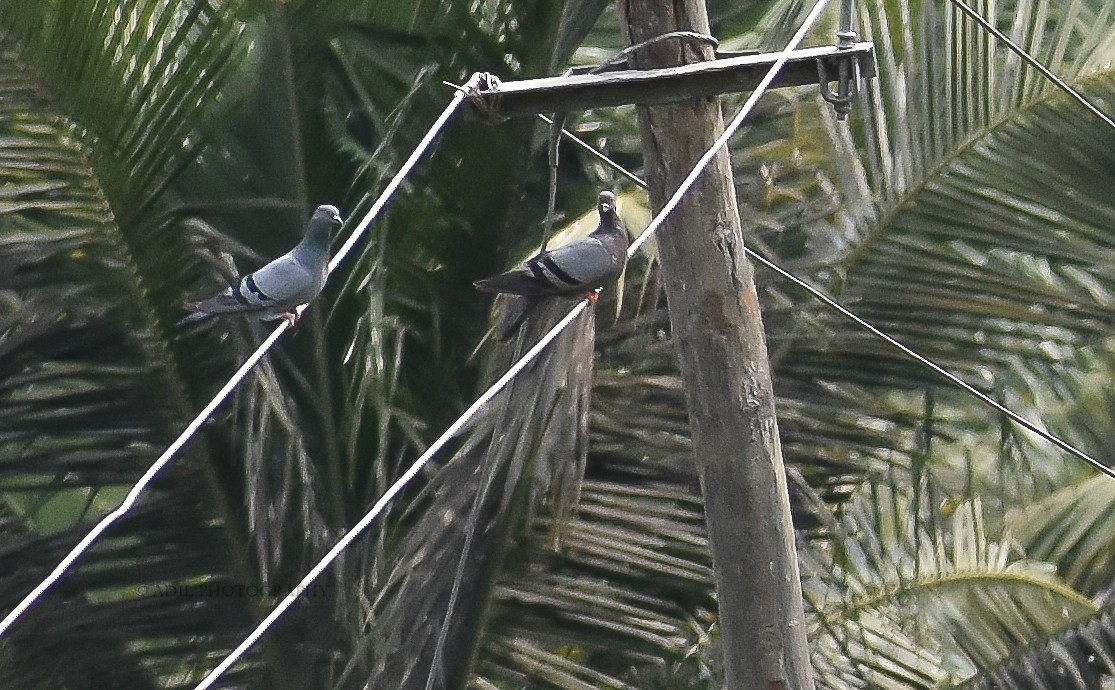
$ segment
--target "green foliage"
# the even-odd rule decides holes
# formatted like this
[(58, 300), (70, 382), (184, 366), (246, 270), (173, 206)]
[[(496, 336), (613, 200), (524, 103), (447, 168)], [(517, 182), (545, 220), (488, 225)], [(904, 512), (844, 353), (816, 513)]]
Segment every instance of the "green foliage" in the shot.
[[(446, 86), (481, 68), (504, 78), (558, 73), (570, 63), (595, 63), (623, 46), (618, 19), (600, 0), (465, 2), (56, 1), (0, 4), (0, 575), (6, 612), (131, 484), (261, 337), (258, 325), (230, 319), (189, 333), (176, 328), (181, 303), (292, 245), (311, 207), (329, 200), (358, 218), (449, 98)], [(486, 340), (488, 305), (468, 284), (538, 246), (548, 190), (543, 128), (528, 120), (497, 124), (456, 121), (319, 301), (139, 505), (0, 645), (0, 677), (10, 687), (189, 687), (248, 632), (272, 604), (507, 362), (512, 349)], [(679, 374), (653, 259), (630, 266), (618, 319), (612, 295), (473, 424), (454, 449), (327, 577), (227, 678), (229, 687), (424, 687), (431, 668), (447, 687), (720, 688), (715, 592)], [(1047, 423), (1107, 459), (1112, 234), (1110, 132), (944, 3), (861, 3), (863, 37), (876, 42), (880, 70), (843, 126), (808, 88), (771, 94), (732, 151), (749, 246), (827, 289), (852, 309), (1032, 417), (1059, 406)], [(818, 684), (824, 688), (1061, 687), (1110, 675), (1110, 489), (1049, 450), (1001, 428), (1002, 422), (771, 274), (758, 273), (796, 518)], [(1003, 0), (978, 7), (1098, 103), (1113, 100), (1111, 0)], [(730, 47), (774, 45), (804, 6), (789, 2), (711, 3), (716, 33)], [(631, 168), (641, 161), (633, 108), (571, 114), (569, 124)], [(624, 186), (609, 170), (563, 147), (557, 209), (567, 220), (585, 213), (600, 186)], [(625, 218), (647, 218), (643, 195), (621, 188)]]
[(987, 531), (980, 501), (963, 502), (947, 517), (937, 513), (931, 499), (936, 490), (927, 490), (921, 495), (894, 484), (868, 486), (842, 508), (831, 542), (815, 544), (803, 561), (805, 589), (818, 623), (813, 636), (820, 687), (842, 687), (859, 682), (875, 687), (938, 687), (996, 666), (1016, 650), (1057, 633), (1096, 614), (1097, 606), (1056, 577), (1050, 565), (1021, 559), (1009, 549), (1009, 533), (997, 541)]

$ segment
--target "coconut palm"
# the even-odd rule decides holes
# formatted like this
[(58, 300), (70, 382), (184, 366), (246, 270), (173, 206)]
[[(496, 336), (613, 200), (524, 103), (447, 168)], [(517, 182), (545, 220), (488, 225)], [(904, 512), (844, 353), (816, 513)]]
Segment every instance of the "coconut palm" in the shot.
[[(334, 201), (357, 215), (450, 92), (435, 77), (462, 81), (472, 65), (496, 65), (513, 56), (520, 68), (540, 73), (565, 60), (594, 15), (593, 3), (569, 3), (568, 8), (492, 7), (477, 15), (464, 6), (356, 6), (352, 3), (173, 3), (140, 0), (124, 3), (71, 2), (3, 7), (6, 225), (5, 272), (4, 572), (12, 604), (112, 505), (260, 338), (258, 326), (234, 321), (192, 333), (175, 329), (183, 300), (231, 277), (230, 256), (244, 268), (289, 246), (316, 201)], [(484, 325), (484, 306), (461, 288), (495, 260), (491, 246), (523, 220), (504, 211), (537, 180), (520, 172), (531, 146), (532, 126), (463, 124), (442, 143), (456, 157), (486, 160), (487, 166), (462, 168), (451, 158), (413, 178), (410, 192), (376, 228), (378, 236), (334, 283), (329, 313), (309, 314), (310, 324), (256, 373), (234, 404), (219, 413), (126, 523), (114, 530), (20, 627), (20, 637), (5, 645), (4, 678), (19, 686), (171, 686), (191, 684), (215, 656), (231, 648), (316, 556), (359, 516), (403, 461), (466, 402), (477, 374), (468, 356)], [(232, 683), (302, 686), (309, 668), (342, 679), (367, 622), (357, 602), (373, 592), (387, 540), (381, 537), (341, 568), (349, 573), (290, 618), (287, 625), (332, 631), (317, 644), (298, 643), (304, 665), (279, 647), (261, 649), (245, 666), (273, 671), (233, 674)], [(90, 650), (87, 664), (72, 657), (76, 647)], [(510, 35), (516, 23), (538, 29)]]
[[(617, 20), (600, 2), (530, 3), (188, 2), (63, 0), (0, 5), (4, 266), (0, 279), (0, 442), (5, 610), (33, 585), (145, 469), (261, 337), (259, 325), (231, 319), (189, 333), (175, 328), (182, 301), (232, 276), (289, 247), (315, 204), (331, 201), (358, 217), (450, 95), (441, 79), (461, 82), (478, 67), (509, 77), (557, 73), (572, 61), (592, 62), (622, 46)], [(274, 602), (525, 344), (487, 341), (487, 303), (466, 286), (537, 248), (547, 205), (544, 130), (524, 119), (501, 124), (457, 121), (323, 297), (125, 520), (0, 643), (0, 674), (11, 687), (189, 687), (252, 628)], [(637, 262), (626, 277), (621, 315), (605, 300), (463, 434), (453, 449), (224, 680), (238, 687), (462, 687), (720, 687), (715, 597), (681, 388), (653, 262)], [(877, 44), (881, 76), (861, 98), (852, 128), (837, 124), (809, 89), (775, 94), (733, 153), (750, 245), (824, 287), (861, 314), (1027, 413), (1064, 407), (1050, 425), (1104, 458), (1110, 234), (1103, 127), (945, 6), (885, 2), (864, 7), (864, 34)], [(1087, 473), (1035, 443), (772, 275), (760, 274), (785, 454), (790, 465), (817, 679), (822, 687), (925, 687), (1012, 677), (1015, 668), (1042, 669), (1032, 687), (1058, 687), (1059, 677), (1093, 679), (1110, 657), (1105, 497)], [(1037, 0), (980, 7), (1095, 99), (1111, 98), (1110, 1), (1059, 4)], [(727, 47), (774, 45), (800, 7), (712, 5)], [(558, 210), (573, 222), (616, 177), (589, 158), (563, 147)], [(632, 168), (640, 163), (632, 109), (571, 115), (569, 122)], [(647, 214), (642, 196), (624, 187), (622, 209), (632, 225)]]

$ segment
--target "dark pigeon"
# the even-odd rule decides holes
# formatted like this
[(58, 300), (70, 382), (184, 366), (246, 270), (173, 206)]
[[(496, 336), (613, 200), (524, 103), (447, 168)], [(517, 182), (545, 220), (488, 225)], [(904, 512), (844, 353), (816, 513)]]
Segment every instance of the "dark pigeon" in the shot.
[(596, 301), (597, 290), (618, 279), (624, 269), (629, 241), (628, 235), (617, 213), (615, 195), (608, 190), (599, 193), (597, 208), (600, 220), (597, 228), (586, 238), (552, 250), (545, 250), (527, 260), (521, 267), (495, 276), (476, 281), (473, 286), (485, 292), (526, 296), (503, 335), (504, 340), (517, 329), (536, 299), (553, 296), (577, 296)]
[(331, 205), (322, 205), (315, 210), (307, 226), (302, 241), (289, 252), (271, 262), (214, 297), (186, 305), (192, 312), (180, 321), (179, 325), (195, 322), (223, 314), (251, 313), (259, 315), (260, 320), (286, 319), (293, 325), (299, 319), (295, 307), (312, 301), (323, 288), (328, 271), (329, 249), (333, 234), (343, 223), (339, 210)]

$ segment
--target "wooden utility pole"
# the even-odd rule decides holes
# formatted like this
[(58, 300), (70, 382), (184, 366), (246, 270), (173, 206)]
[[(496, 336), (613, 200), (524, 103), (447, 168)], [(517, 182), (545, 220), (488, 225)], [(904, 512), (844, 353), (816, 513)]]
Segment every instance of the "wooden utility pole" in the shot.
[[(770, 370), (752, 270), (743, 253), (743, 241), (728, 151), (722, 151), (661, 228), (658, 239), (672, 330), (685, 385), (695, 456), (701, 481), (713, 559), (728, 688), (744, 690), (810, 690), (813, 685), (787, 488), (776, 422)], [(658, 212), (695, 163), (724, 130), (718, 98), (707, 97), (674, 104), (639, 106), (638, 110), (651, 205)], [(710, 33), (704, 0), (621, 0), (620, 7), (631, 45), (674, 30)], [(688, 38), (660, 42), (634, 53), (629, 61), (635, 69), (648, 69), (713, 59), (713, 49)]]

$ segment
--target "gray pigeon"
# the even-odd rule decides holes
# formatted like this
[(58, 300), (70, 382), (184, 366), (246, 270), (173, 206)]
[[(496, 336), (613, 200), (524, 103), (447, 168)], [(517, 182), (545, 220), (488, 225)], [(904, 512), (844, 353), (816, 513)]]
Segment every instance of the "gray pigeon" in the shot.
[(628, 235), (616, 211), (616, 201), (613, 193), (606, 190), (599, 193), (597, 208), (600, 219), (597, 228), (586, 238), (552, 250), (545, 250), (527, 260), (522, 266), (511, 271), (473, 282), (476, 288), (484, 292), (520, 295), (526, 297), (512, 316), (502, 338), (506, 339), (520, 325), (536, 299), (549, 296), (577, 296), (596, 301), (598, 289), (617, 279), (624, 269), (629, 241)]
[(258, 314), (261, 320), (285, 319), (293, 325), (299, 320), (295, 307), (310, 302), (319, 294), (326, 280), (330, 245), (333, 234), (343, 223), (339, 210), (331, 205), (321, 205), (314, 212), (307, 226), (302, 241), (289, 252), (274, 260), (216, 296), (186, 305), (192, 312), (180, 321), (179, 325), (200, 321), (220, 314), (249, 313)]
[(616, 214), (615, 196), (609, 191), (602, 191), (598, 198), (599, 225), (588, 237), (553, 250), (545, 250), (527, 260), (520, 268), (474, 282), (474, 286), (483, 292), (513, 294), (533, 297), (552, 296), (581, 296), (593, 299), (596, 289), (618, 278), (624, 268), (629, 239), (621, 221)]

